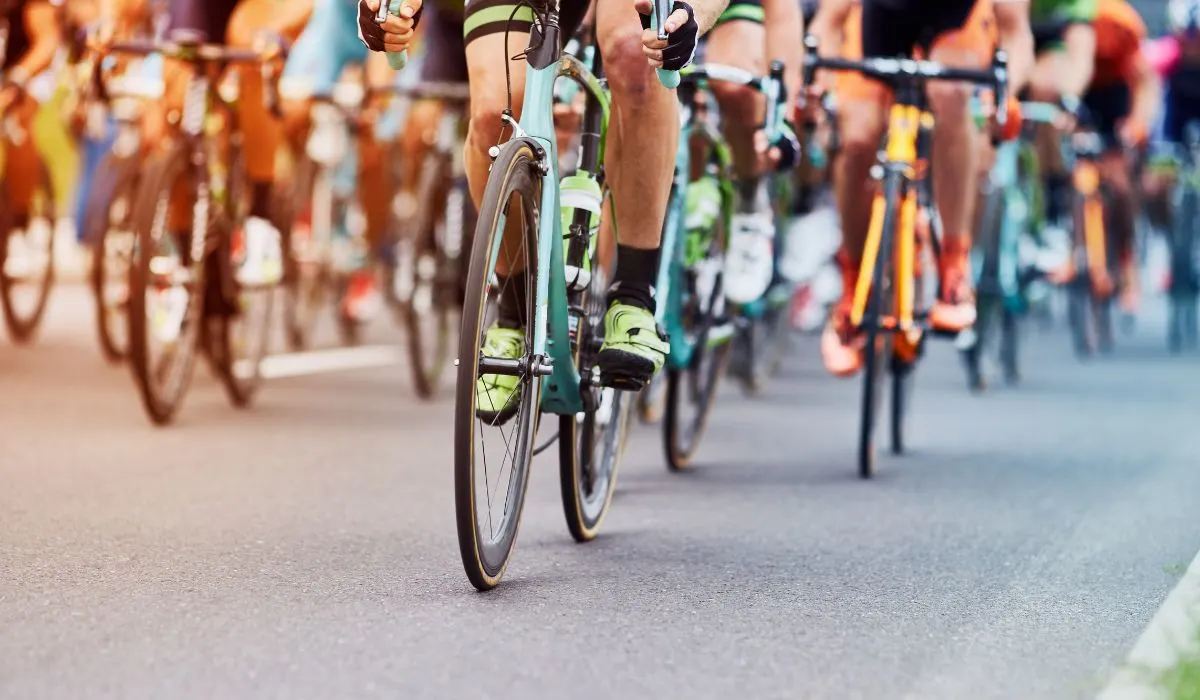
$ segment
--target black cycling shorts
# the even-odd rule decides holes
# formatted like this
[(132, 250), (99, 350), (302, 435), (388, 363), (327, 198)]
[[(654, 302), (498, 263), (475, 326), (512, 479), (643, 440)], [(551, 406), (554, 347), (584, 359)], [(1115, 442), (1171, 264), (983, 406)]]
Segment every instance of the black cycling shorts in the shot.
[(1086, 109), (1088, 123), (1101, 137), (1107, 150), (1115, 150), (1123, 147), (1117, 131), (1118, 125), (1129, 116), (1132, 106), (1132, 96), (1128, 85), (1123, 81), (1106, 86), (1089, 89), (1082, 98), (1082, 103)]
[(240, 0), (170, 0), (168, 31), (189, 30), (202, 32), (207, 43), (222, 44), (226, 43), (230, 19)]
[(421, 27), (424, 32), (425, 55), (422, 60), (421, 77), (422, 81), (437, 82), (464, 83), (468, 81), (468, 71), (465, 52), (464, 23), (462, 16), (455, 16), (447, 12), (439, 11), (431, 4), (422, 16)]
[(862, 0), (862, 48), (864, 57), (910, 57), (915, 46), (927, 52), (937, 38), (945, 33), (963, 28), (975, 7), (975, 0), (937, 0), (927, 3), (910, 0)]
[[(529, 5), (509, 0), (468, 0), (464, 11), (463, 33), (467, 44), (480, 37), (492, 34), (516, 33), (527, 34), (532, 28), (534, 11)], [(563, 42), (570, 39), (581, 26), (590, 4), (590, 0), (560, 0), (559, 25)], [(523, 44), (509, 47), (514, 55), (527, 47)], [(542, 9), (546, 3), (541, 0), (534, 0), (530, 4)]]

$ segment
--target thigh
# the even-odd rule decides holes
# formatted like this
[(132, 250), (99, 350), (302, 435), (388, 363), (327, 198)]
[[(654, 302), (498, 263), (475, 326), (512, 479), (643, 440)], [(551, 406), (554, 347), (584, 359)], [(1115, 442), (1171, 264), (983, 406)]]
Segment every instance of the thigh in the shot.
[[(882, 83), (868, 79), (856, 72), (842, 71), (835, 74), (835, 94), (840, 102), (869, 102), (884, 103), (890, 92)], [(857, 60), (864, 57), (863, 48), (862, 12), (861, 5), (856, 3), (850, 10), (845, 21), (840, 57), (849, 60)]]

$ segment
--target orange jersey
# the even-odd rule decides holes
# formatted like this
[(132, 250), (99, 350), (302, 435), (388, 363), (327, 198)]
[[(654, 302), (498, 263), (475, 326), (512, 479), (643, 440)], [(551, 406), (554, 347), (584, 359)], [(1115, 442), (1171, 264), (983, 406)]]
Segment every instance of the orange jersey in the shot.
[(1100, 0), (1094, 26), (1096, 38), (1095, 68), (1092, 83), (1093, 87), (1103, 87), (1129, 80), (1132, 76), (1133, 64), (1141, 49), (1141, 44), (1147, 35), (1146, 26), (1136, 10), (1126, 0)]

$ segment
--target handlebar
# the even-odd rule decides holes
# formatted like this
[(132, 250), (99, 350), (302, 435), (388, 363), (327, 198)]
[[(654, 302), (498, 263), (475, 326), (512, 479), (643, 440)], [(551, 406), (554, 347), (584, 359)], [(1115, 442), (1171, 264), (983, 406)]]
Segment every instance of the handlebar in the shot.
[[(668, 40), (668, 35), (663, 28), (666, 20), (670, 14), (670, 0), (654, 0), (654, 6), (651, 18), (651, 28), (656, 30), (659, 40)], [(680, 72), (661, 69), (656, 69), (657, 76), (661, 84), (668, 89), (676, 89), (680, 83)]]
[[(904, 58), (891, 58), (871, 57), (860, 60), (820, 57), (817, 38), (812, 35), (806, 35), (805, 40), (806, 53), (804, 71), (804, 84), (812, 84), (817, 69), (855, 72), (894, 85), (908, 81), (918, 83), (933, 81), (957, 81), (989, 86), (995, 94), (995, 104), (1004, 105), (1007, 101), (1008, 78), (1007, 55), (1003, 50), (996, 50), (991, 68), (985, 70), (952, 68), (933, 61)], [(997, 109), (997, 120), (1002, 127), (1007, 117), (1006, 109)]]

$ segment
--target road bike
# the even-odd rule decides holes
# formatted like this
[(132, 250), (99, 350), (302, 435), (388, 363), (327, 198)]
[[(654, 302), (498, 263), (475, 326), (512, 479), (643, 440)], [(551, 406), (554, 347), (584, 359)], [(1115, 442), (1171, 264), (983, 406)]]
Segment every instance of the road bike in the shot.
[[(1003, 51), (997, 51), (990, 70), (952, 69), (930, 61), (905, 58), (868, 58), (860, 61), (820, 57), (816, 37), (806, 36), (805, 83), (810, 85), (817, 69), (854, 71), (889, 84), (896, 94), (889, 113), (886, 142), (882, 156), (871, 176), (881, 184), (872, 206), (872, 215), (849, 320), (865, 339), (863, 383), (858, 444), (858, 474), (865, 479), (874, 476), (876, 459), (874, 437), (885, 372), (892, 370), (892, 451), (899, 454), (904, 448), (904, 427), (909, 378), (924, 341), (928, 314), (924, 306), (922, 276), (918, 274), (918, 211), (933, 204), (930, 190), (921, 186), (922, 175), (917, 166), (930, 138), (933, 124), (925, 105), (925, 85), (931, 81), (961, 81), (991, 87), (997, 104), (1006, 104), (1007, 58)], [(928, 236), (936, 257), (939, 235)], [(997, 116), (1002, 121), (1005, 113), (1001, 109)]]
[[(230, 106), (237, 98), (235, 84), (213, 80), (213, 74), (233, 64), (259, 65), (266, 85), (265, 97), (272, 111), (279, 114), (275, 80), (276, 66), (256, 52), (205, 43), (202, 33), (178, 29), (165, 41), (122, 41), (108, 48), (113, 53), (145, 56), (156, 54), (191, 65), (179, 126), (163, 148), (147, 159), (134, 216), (137, 237), (130, 279), (129, 330), (129, 361), (146, 412), (154, 424), (165, 425), (174, 419), (187, 393), (198, 353), (204, 352), (220, 379), (233, 406), (247, 406), (262, 383), (261, 363), (268, 350), (274, 294), (279, 283), (243, 284), (234, 275), (243, 252), (240, 227), (248, 212), (248, 193), (235, 114)], [(164, 351), (156, 358), (153, 346), (161, 344)]]
[(1197, 298), (1200, 294), (1200, 278), (1196, 265), (1196, 243), (1200, 214), (1200, 122), (1190, 122), (1184, 129), (1184, 147), (1172, 204), (1172, 222), (1170, 228), (1170, 283), (1168, 287), (1168, 349), (1175, 354), (1185, 348), (1194, 349), (1199, 345)]
[[(602, 161), (609, 114), (609, 95), (598, 73), (561, 49), (558, 2), (537, 11), (537, 26), (523, 55), (528, 63), (521, 120), (502, 115), (511, 138), (490, 150), (492, 161), (472, 245), (459, 343), (455, 412), (455, 504), (460, 553), (469, 581), (481, 591), (498, 585), (510, 561), (524, 504), (540, 415), (557, 414), (561, 494), (569, 531), (578, 542), (594, 539), (612, 500), (631, 394), (600, 386), (595, 358), (603, 342), (605, 303), (593, 223), (606, 200)], [(553, 112), (556, 78), (576, 81), (586, 96), (578, 171), (560, 180)], [(483, 355), (484, 338), (498, 302), (507, 293), (518, 299), (524, 352), (518, 360)], [(497, 415), (479, 416), (477, 381), (485, 374), (518, 377), (514, 401)], [(509, 466), (488, 463), (488, 430), (500, 429), (491, 451), (513, 458)], [(665, 8), (656, 7), (656, 26), (661, 26)]]

